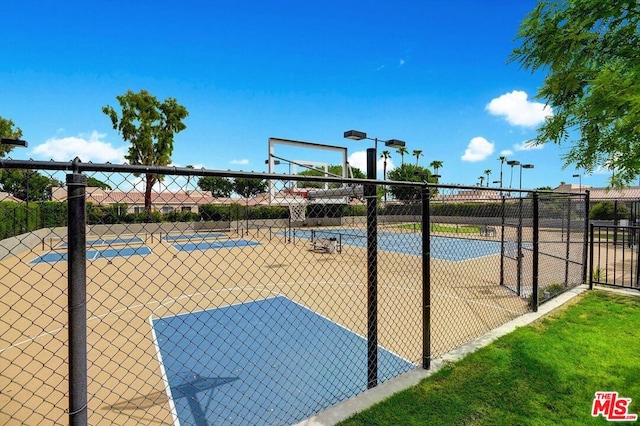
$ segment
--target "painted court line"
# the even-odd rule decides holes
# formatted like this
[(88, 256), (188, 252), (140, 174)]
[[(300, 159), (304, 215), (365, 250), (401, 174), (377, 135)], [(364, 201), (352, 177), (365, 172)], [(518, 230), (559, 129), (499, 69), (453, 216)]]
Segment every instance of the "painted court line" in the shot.
[(195, 243), (194, 242), (186, 243), (176, 243), (172, 244), (173, 248), (179, 251), (191, 252), (192, 251), (215, 249), (243, 247), (262, 245), (259, 243), (254, 241), (239, 239), (241, 240), (208, 241), (203, 241)]
[[(137, 255), (144, 256), (152, 253), (151, 249), (147, 246), (142, 246), (138, 247), (109, 248), (100, 250), (90, 250), (86, 251), (86, 258), (90, 261), (103, 258), (108, 259), (118, 257), (129, 257)], [(28, 264), (49, 263), (53, 263), (68, 260), (68, 252), (49, 252), (35, 258), (28, 262)]]
[(224, 233), (198, 233), (194, 234), (167, 235), (162, 237), (162, 241), (174, 241), (195, 240), (215, 238), (228, 238), (228, 235)]

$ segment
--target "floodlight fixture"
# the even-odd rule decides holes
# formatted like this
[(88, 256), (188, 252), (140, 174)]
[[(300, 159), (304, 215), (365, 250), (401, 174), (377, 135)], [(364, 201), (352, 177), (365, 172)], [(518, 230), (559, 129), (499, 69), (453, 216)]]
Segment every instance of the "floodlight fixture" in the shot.
[(7, 138), (1, 138), (0, 141), (0, 145), (6, 145), (15, 146), (26, 147), (28, 146), (28, 142), (24, 140)]

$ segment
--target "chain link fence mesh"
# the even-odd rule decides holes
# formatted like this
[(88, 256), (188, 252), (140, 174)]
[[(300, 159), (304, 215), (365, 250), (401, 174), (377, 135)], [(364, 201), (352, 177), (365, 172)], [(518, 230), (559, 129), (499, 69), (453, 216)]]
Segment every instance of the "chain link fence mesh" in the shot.
[[(69, 170), (80, 166), (63, 163), (48, 167), (40, 163), (31, 167), (50, 184), (50, 194), (25, 193), (22, 199), (6, 195), (0, 203), (0, 418), (3, 424), (66, 424), (69, 420), (69, 246), (67, 226), (84, 228), (86, 261), (87, 413), (91, 424), (293, 424), (364, 391), (373, 385), (382, 383), (419, 366), (532, 309), (533, 275), (533, 201), (525, 192), (522, 197), (482, 188), (465, 190), (431, 186), (420, 195), (424, 185), (408, 185), (410, 198), (383, 202), (379, 196), (365, 197), (361, 181), (329, 180), (321, 192), (322, 180), (162, 168), (162, 179), (145, 197), (145, 172), (134, 167), (82, 166), (86, 180), (86, 223), (74, 223), (67, 213), (69, 193), (63, 182)], [(563, 288), (582, 281), (584, 211), (577, 197), (540, 196), (540, 287), (561, 283)], [(203, 186), (243, 179), (247, 197), (201, 190)], [(5, 162), (8, 171), (28, 164)], [(430, 242), (430, 253), (423, 253), (424, 237)]]

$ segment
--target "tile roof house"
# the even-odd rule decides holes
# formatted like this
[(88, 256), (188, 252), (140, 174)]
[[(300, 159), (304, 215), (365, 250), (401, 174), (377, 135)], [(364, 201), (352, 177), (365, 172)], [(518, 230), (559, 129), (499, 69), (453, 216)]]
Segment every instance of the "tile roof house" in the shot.
[[(198, 213), (198, 206), (204, 204), (226, 204), (239, 202), (239, 199), (223, 198), (213, 198), (209, 192), (195, 191), (185, 191), (175, 192), (163, 191), (161, 192), (151, 192), (152, 209), (164, 213), (168, 213), (176, 211), (186, 211)], [(86, 201), (98, 205), (106, 206), (116, 204), (127, 204), (127, 213), (140, 213), (144, 211), (144, 192), (134, 190), (125, 192), (126, 191), (106, 190), (95, 187), (86, 187)], [(52, 189), (52, 201), (65, 201), (67, 198), (67, 187), (57, 187)]]
[(19, 203), (25, 202), (22, 200), (6, 192), (0, 191), (0, 201), (9, 201)]

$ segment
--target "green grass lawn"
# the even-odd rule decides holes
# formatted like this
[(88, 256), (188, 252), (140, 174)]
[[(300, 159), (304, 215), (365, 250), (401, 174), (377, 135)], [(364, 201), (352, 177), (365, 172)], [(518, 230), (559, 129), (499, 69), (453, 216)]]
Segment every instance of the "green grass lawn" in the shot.
[(416, 386), (401, 392), (365, 411), (346, 420), (340, 425), (572, 425), (611, 424), (602, 417), (592, 418), (591, 412), (595, 391), (617, 391), (619, 396), (633, 399), (628, 413), (638, 413), (640, 406), (640, 297), (632, 297), (596, 290), (584, 294), (578, 298), (578, 302), (553, 313), (531, 325), (520, 328), (457, 362), (446, 366)]

